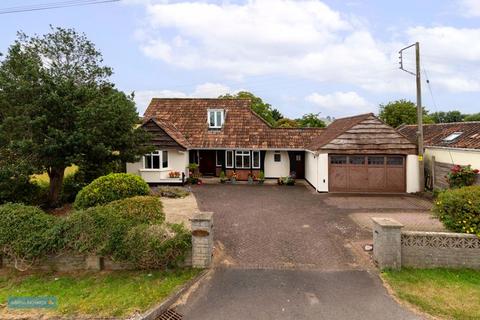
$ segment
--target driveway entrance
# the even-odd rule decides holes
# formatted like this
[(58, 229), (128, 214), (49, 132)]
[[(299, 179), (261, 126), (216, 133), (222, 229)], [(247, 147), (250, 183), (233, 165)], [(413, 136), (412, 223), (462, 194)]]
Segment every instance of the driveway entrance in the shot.
[(214, 212), (214, 233), (217, 256), (215, 266), (207, 280), (201, 282), (197, 289), (178, 303), (177, 310), (186, 320), (203, 319), (216, 320), (267, 319), (371, 319), (420, 319), (420, 317), (398, 305), (387, 293), (375, 271), (367, 271), (349, 247), (352, 241), (371, 238), (371, 232), (357, 226), (348, 216), (353, 210), (338, 207), (337, 198), (331, 195), (320, 195), (305, 186), (206, 185), (193, 188), (200, 210)]

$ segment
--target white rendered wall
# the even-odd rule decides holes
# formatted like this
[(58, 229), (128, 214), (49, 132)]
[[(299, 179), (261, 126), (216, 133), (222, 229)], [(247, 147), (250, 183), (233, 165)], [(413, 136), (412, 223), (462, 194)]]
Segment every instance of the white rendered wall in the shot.
[(265, 156), (265, 160), (264, 164), (265, 168), (265, 178), (270, 178), (287, 177), (290, 173), (290, 162), (289, 157), (287, 151), (280, 151), (281, 157), (281, 162), (274, 162), (274, 151), (267, 151)]
[(419, 168), (418, 155), (407, 155), (406, 160), (406, 192), (408, 193), (412, 193), (419, 192), (420, 190), (419, 178), (420, 178), (419, 172)]

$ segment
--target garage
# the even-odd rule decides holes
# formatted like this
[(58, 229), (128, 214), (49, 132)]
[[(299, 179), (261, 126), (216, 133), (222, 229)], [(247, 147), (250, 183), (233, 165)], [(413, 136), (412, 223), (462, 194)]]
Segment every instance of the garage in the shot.
[(329, 191), (334, 192), (383, 192), (390, 193), (406, 191), (406, 160), (404, 155), (340, 155), (331, 154), (329, 157)]

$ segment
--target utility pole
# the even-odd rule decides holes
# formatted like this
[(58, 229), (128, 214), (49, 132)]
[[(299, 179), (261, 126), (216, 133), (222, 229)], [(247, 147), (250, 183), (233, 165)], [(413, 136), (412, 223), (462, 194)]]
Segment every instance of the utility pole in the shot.
[[(417, 119), (417, 123), (418, 127), (417, 132), (418, 153), (419, 175), (419, 183), (420, 191), (423, 191), (425, 187), (424, 168), (424, 150), (423, 127), (423, 111), (421, 97), (421, 79), (420, 56), (420, 47), (419, 42), (415, 42), (417, 43), (411, 45), (404, 48), (399, 51), (400, 65), (400, 69), (416, 77), (416, 85)], [(412, 47), (415, 46), (415, 53), (416, 69), (415, 73), (411, 71), (404, 69), (403, 64), (403, 51)]]

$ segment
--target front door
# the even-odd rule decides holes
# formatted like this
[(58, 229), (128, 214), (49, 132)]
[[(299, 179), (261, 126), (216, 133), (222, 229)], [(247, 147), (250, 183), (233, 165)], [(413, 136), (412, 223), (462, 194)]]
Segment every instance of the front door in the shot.
[(205, 176), (215, 176), (216, 170), (216, 152), (213, 150), (200, 150), (199, 153), (200, 156), (199, 161), (199, 169), (201, 174)]
[(304, 154), (306, 154), (302, 151), (300, 152), (294, 152), (290, 155), (291, 159), (290, 158), (291, 167), (290, 171), (291, 171), (295, 172), (296, 176), (296, 178), (300, 179), (304, 179), (305, 173), (305, 159)]

